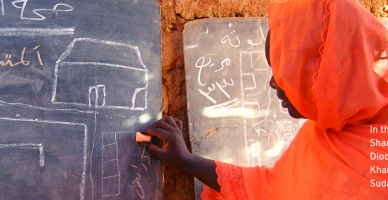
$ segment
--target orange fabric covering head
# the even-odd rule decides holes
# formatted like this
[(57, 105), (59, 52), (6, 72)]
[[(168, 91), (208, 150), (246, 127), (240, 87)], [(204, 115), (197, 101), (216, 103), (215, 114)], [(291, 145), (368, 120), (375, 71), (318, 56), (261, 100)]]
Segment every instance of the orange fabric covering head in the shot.
[[(270, 30), (270, 61), (276, 83), (283, 90), (290, 101), (301, 114), (309, 119), (301, 128), (289, 147), (273, 167), (241, 167), (241, 175), (239, 168), (229, 164), (217, 162), (218, 183), (221, 187), (221, 193), (207, 199), (248, 199), (262, 200), (271, 199), (377, 199), (388, 199), (388, 68), (387, 64), (388, 38), (388, 30), (355, 0), (289, 0), (269, 3), (268, 14)], [(376, 159), (376, 155), (383, 155), (381, 159)], [(205, 186), (204, 198), (208, 194)], [(241, 176), (244, 183), (239, 182)]]
[[(388, 199), (388, 187), (376, 187), (376, 183), (388, 182), (388, 172), (384, 174), (384, 169), (388, 171), (388, 159), (371, 159), (371, 153), (388, 155), (388, 147), (372, 145), (372, 140), (388, 141), (388, 132), (383, 132), (380, 128), (388, 125), (388, 69), (387, 65), (388, 37), (388, 30), (355, 0), (289, 0), (269, 3), (268, 14), (270, 30), (270, 60), (275, 80), (278, 86), (283, 89), (290, 101), (301, 114), (309, 119), (300, 130), (290, 146), (272, 168), (266, 167), (243, 167), (242, 171), (247, 193), (250, 199)], [(377, 172), (372, 170), (379, 168)]]
[[(283, 89), (287, 96), (298, 111), (309, 119), (316, 121), (321, 129), (333, 129), (337, 131), (342, 130), (346, 124), (375, 123), (384, 123), (378, 120), (381, 116), (376, 117), (376, 113), (382, 115), (388, 102), (388, 70), (387, 66), (388, 32), (383, 25), (354, 0), (289, 0), (291, 1), (274, 2), (269, 4), (269, 24), (271, 32), (270, 44), (270, 59), (275, 80), (279, 87)], [(384, 122), (388, 122), (385, 116)]]

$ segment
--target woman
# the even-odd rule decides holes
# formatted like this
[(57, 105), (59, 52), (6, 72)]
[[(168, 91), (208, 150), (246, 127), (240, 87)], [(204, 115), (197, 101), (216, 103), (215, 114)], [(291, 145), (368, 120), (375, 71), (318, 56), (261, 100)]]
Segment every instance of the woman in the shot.
[(274, 75), (271, 81), (271, 87), (278, 90), (278, 94), (293, 117), (304, 117), (309, 119), (302, 127), (289, 147), (273, 167), (241, 167), (199, 157), (189, 153), (181, 136), (181, 122), (171, 117), (165, 118), (148, 127), (146, 133), (160, 137), (167, 142), (162, 148), (152, 145), (147, 147), (148, 151), (172, 167), (178, 168), (195, 176), (206, 185), (202, 198), (207, 199), (388, 199), (387, 179), (388, 175), (388, 149), (386, 143), (388, 139), (388, 71), (387, 63), (388, 33), (385, 27), (354, 0), (290, 0), (270, 3), (268, 10), (269, 15), (270, 37), (267, 41), (268, 56)]

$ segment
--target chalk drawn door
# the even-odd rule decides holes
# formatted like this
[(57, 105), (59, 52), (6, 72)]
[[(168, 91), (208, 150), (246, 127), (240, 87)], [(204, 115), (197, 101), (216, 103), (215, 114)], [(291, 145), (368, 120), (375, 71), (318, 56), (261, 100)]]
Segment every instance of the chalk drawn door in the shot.
[(97, 108), (101, 106), (105, 106), (106, 98), (106, 90), (105, 85), (98, 85), (94, 86), (90, 86), (89, 89), (89, 102), (88, 106), (90, 107), (94, 105), (95, 108)]

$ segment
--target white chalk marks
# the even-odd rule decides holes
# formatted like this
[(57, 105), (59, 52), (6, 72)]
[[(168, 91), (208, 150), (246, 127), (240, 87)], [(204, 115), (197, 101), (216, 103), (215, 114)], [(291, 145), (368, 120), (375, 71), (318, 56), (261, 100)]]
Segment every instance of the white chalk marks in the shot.
[[(138, 47), (127, 44), (88, 38), (76, 38), (68, 47), (56, 62), (54, 75), (55, 75), (51, 102), (54, 104), (62, 104), (82, 106), (98, 108), (132, 110), (143, 110), (147, 109), (148, 82), (148, 70), (144, 64)], [(106, 80), (106, 74), (114, 75), (115, 79)], [(99, 62), (95, 60), (106, 60), (106, 62)], [(128, 79), (133, 83), (128, 85)]]
[[(132, 164), (131, 165), (137, 172), (135, 177), (134, 178), (134, 182), (135, 182), (137, 187), (136, 192), (138, 196), (142, 199), (144, 199), (146, 195), (146, 192), (143, 186), (144, 182), (147, 181), (147, 178), (148, 177), (142, 177), (141, 174), (144, 176), (144, 172), (147, 172), (149, 167), (151, 163), (150, 161), (151, 161), (149, 157), (144, 155), (145, 153), (145, 149), (144, 147), (142, 153), (140, 156), (140, 163)], [(144, 180), (145, 178), (146, 180)]]
[(75, 28), (29, 28), (9, 27), (3, 27), (1, 28), (0, 29), (0, 36), (26, 36), (30, 37), (41, 36), (52, 36), (69, 35), (73, 35), (75, 31)]
[[(101, 106), (105, 106), (106, 100), (106, 89), (105, 85), (98, 85), (94, 86), (90, 86), (89, 89), (89, 102), (88, 106), (91, 107), (93, 102), (96, 109), (101, 103)], [(99, 100), (102, 96), (102, 101), (101, 100), (99, 104)], [(102, 92), (102, 95), (101, 94)]]
[[(122, 135), (128, 134), (128, 132), (102, 132), (102, 169), (101, 174), (102, 180), (102, 197), (107, 198), (112, 197), (112, 198), (124, 195), (126, 191), (127, 185), (129, 181), (134, 189), (133, 193), (135, 197), (137, 193), (137, 195), (140, 199), (144, 199), (147, 194), (147, 188), (143, 185), (148, 184), (149, 178), (147, 174), (151, 165), (151, 160), (149, 156), (145, 155), (145, 148), (142, 149), (141, 154), (136, 153), (131, 156), (137, 158), (137, 159), (130, 162), (128, 167), (132, 169), (129, 172), (128, 169), (120, 171), (120, 166), (125, 166), (126, 159), (119, 155), (120, 151), (119, 142)], [(123, 147), (128, 149), (128, 145)], [(124, 156), (128, 156), (126, 153)]]
[[(187, 66), (187, 72), (188, 104), (189, 116), (194, 122), (190, 124), (190, 131), (200, 133), (207, 130), (209, 126), (226, 127), (232, 126), (234, 129), (221, 129), (219, 135), (224, 134), (224, 138), (234, 138), (232, 142), (226, 139), (221, 143), (233, 145), (232, 149), (236, 151), (228, 153), (232, 147), (224, 145), (214, 145), (216, 140), (224, 140), (221, 136), (193, 142), (193, 151), (199, 155), (222, 161), (245, 166), (262, 165), (273, 165), (292, 140), (300, 126), (298, 120), (292, 119), (288, 114), (287, 109), (281, 107), (275, 92), (268, 84), (272, 74), (265, 55), (265, 33), (269, 30), (266, 20), (260, 19), (209, 19), (187, 24), (185, 32), (185, 62)], [(217, 149), (219, 152), (214, 151), (204, 152), (201, 148), (205, 149), (211, 144), (210, 148)], [(192, 138), (198, 138), (195, 133)]]
[[(267, 113), (260, 111), (265, 107), (265, 103), (260, 103), (260, 101), (263, 101), (263, 95), (261, 95), (268, 86), (269, 75), (270, 75), (268, 67), (265, 60), (259, 59), (263, 57), (264, 51), (260, 50), (255, 50), (251, 51), (240, 51), (240, 69), (241, 91), (242, 107), (253, 111), (255, 115), (247, 115), (243, 118), (244, 130), (244, 135), (246, 142), (246, 154), (248, 162), (251, 166), (258, 158), (261, 165), (260, 156), (261, 151), (257, 150), (252, 150), (262, 146), (257, 142), (253, 139), (248, 139), (251, 131), (252, 125), (259, 120), (265, 118)], [(251, 149), (248, 147), (251, 146)]]
[[(72, 199), (103, 199), (126, 197), (132, 194), (144, 198), (148, 197), (147, 190), (160, 182), (145, 183), (154, 179), (147, 177), (148, 169), (161, 168), (157, 166), (150, 166), (149, 158), (143, 154), (139, 159), (145, 163), (136, 164), (137, 158), (130, 155), (127, 161), (134, 162), (139, 169), (139, 175), (134, 178), (130, 190), (124, 190), (120, 187), (122, 183), (120, 179), (125, 169), (120, 172), (119, 157), (119, 148), (116, 136), (117, 132), (104, 132), (112, 129), (118, 131), (124, 129), (120, 125), (123, 119), (128, 119), (128, 115), (146, 116), (127, 123), (125, 129), (131, 128), (135, 129), (142, 123), (148, 123), (153, 117), (153, 110), (147, 110), (148, 88), (149, 79), (153, 79), (154, 83), (160, 82), (157, 77), (149, 76), (149, 72), (143, 61), (139, 48), (132, 45), (110, 41), (87, 38), (77, 38), (70, 42), (59, 57), (52, 59), (51, 65), (37, 49), (42, 50), (45, 44), (37, 45), (32, 48), (24, 48), (21, 54), (20, 62), (11, 62), (11, 54), (6, 54), (6, 61), (2, 64), (12, 67), (19, 65), (27, 65), (31, 60), (24, 59), (24, 51), (29, 51), (33, 53), (35, 63), (41, 66), (49, 64), (54, 72), (50, 80), (44, 83), (48, 90), (44, 91), (44, 98), (37, 104), (29, 99), (24, 101), (19, 98), (8, 98), (0, 100), (0, 105), (2, 112), (0, 116), (0, 127), (4, 127), (0, 132), (0, 165), (6, 165), (4, 172), (0, 172), (0, 177), (15, 176), (33, 186), (26, 193), (31, 194), (30, 199), (39, 199), (30, 191), (36, 191), (35, 187), (49, 195), (53, 194), (63, 197), (68, 192)], [(19, 38), (41, 36), (74, 35), (74, 28), (20, 28), (6, 27), (0, 29), (0, 37), (15, 36)], [(0, 185), (10, 183), (8, 179), (2, 178)], [(15, 185), (18, 191), (24, 188)], [(101, 139), (113, 137), (111, 141)], [(0, 193), (6, 190), (0, 188)], [(135, 150), (141, 146), (134, 146)], [(125, 183), (123, 187), (129, 185)], [(48, 89), (52, 86), (53, 90)]]
[[(134, 196), (142, 198), (159, 198), (161, 189), (160, 165), (150, 165), (150, 161), (159, 162), (142, 154), (140, 159), (131, 152), (141, 153), (142, 147), (129, 142), (121, 143), (128, 135), (111, 131), (125, 131), (138, 129), (153, 121), (160, 111), (161, 90), (160, 85), (161, 77), (158, 69), (160, 62), (160, 45), (156, 39), (161, 36), (157, 31), (157, 24), (142, 28), (152, 31), (146, 35), (141, 35), (142, 31), (133, 31), (127, 27), (115, 26), (116, 31), (129, 34), (111, 35), (112, 31), (108, 21), (102, 21), (96, 18), (83, 18), (85, 11), (98, 13), (103, 9), (98, 2), (78, 8), (76, 1), (0, 0), (0, 16), (5, 24), (0, 29), (0, 38), (4, 40), (1, 65), (3, 68), (0, 105), (0, 164), (2, 168), (0, 175), (0, 185), (8, 187), (0, 187), (0, 194), (12, 199), (93, 199), (130, 198)], [(134, 173), (132, 182), (127, 182), (128, 170), (118, 164), (125, 164), (129, 163), (141, 170)], [(124, 20), (133, 25), (140, 22), (111, 12), (110, 21)], [(22, 191), (23, 198), (4, 194), (19, 193), (13, 191)], [(147, 69), (146, 63), (152, 66), (152, 70)], [(120, 151), (128, 154), (119, 156)], [(154, 22), (161, 20), (156, 16)], [(110, 136), (113, 141), (106, 141)], [(131, 147), (127, 152), (125, 146)], [(144, 163), (136, 163), (139, 159)], [(150, 34), (153, 39), (148, 41)]]
[(102, 133), (102, 139), (103, 137), (102, 145), (103, 143), (102, 152), (102, 197), (119, 196), (120, 194), (120, 175), (118, 151), (118, 146), (116, 133)]
[(259, 26), (260, 32), (260, 34), (261, 38), (256, 43), (254, 42), (250, 39), (246, 40), (248, 41), (246, 42), (252, 46), (247, 49), (251, 49), (255, 47), (255, 46), (259, 46), (260, 45), (264, 42), (265, 42), (265, 36), (264, 34), (261, 26)]
[[(66, 174), (74, 174), (73, 183), (78, 182), (79, 194), (80, 200), (84, 199), (88, 153), (88, 128), (86, 124), (80, 123), (66, 122), (50, 120), (27, 119), (0, 117), (0, 126), (8, 128), (0, 130), (0, 150), (21, 149), (25, 151), (31, 149), (37, 151), (37, 157), (39, 161), (39, 168), (42, 168), (44, 173), (41, 177), (50, 178), (58, 178), (70, 179)], [(40, 187), (47, 187), (47, 188), (63, 186), (64, 183), (60, 181), (55, 183), (51, 182), (41, 182)], [(61, 166), (65, 169), (69, 169), (68, 173), (58, 170), (57, 157), (61, 157)], [(27, 175), (33, 178), (40, 178), (39, 174), (33, 173)], [(24, 152), (13, 152), (14, 156)], [(3, 158), (0, 162), (7, 162)], [(10, 140), (19, 142), (9, 142)], [(73, 149), (70, 152), (69, 148)], [(18, 165), (18, 163), (13, 164)]]
[[(36, 16), (32, 17), (25, 17), (25, 11), (29, 0), (16, 0), (11, 2), (12, 6), (15, 8), (20, 9), (20, 19), (25, 20), (37, 20), (42, 21), (40, 20), (45, 20), (46, 18), (45, 14), (49, 13), (50, 16), (50, 14), (54, 14), (58, 15), (58, 13), (63, 12), (70, 12), (74, 10), (74, 8), (68, 4), (60, 3), (55, 4), (52, 8), (40, 8), (31, 10), (31, 12)], [(0, 0), (1, 6), (1, 13), (2, 15), (6, 15), (4, 3), (4, 0)]]
[(14, 144), (0, 144), (0, 149), (5, 148), (20, 148), (33, 149), (37, 149), (39, 152), (39, 165), (40, 167), (44, 167), (45, 159), (44, 151), (44, 147), (43, 144), (25, 143), (18, 143)]

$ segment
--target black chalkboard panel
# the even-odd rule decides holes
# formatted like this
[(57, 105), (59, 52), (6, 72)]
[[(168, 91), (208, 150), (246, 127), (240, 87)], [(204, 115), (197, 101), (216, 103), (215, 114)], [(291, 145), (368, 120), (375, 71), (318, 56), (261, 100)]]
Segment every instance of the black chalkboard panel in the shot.
[(161, 118), (161, 80), (160, 11), (157, 2), (153, 0), (119, 0), (115, 1), (95, 0), (0, 0), (0, 7), (0, 195), (2, 199), (162, 199), (162, 172), (161, 163), (150, 155), (139, 145), (135, 142), (135, 132), (144, 129), (150, 124)]
[[(272, 166), (282, 153), (289, 145), (298, 130), (305, 120), (294, 119), (289, 116), (287, 109), (283, 108), (274, 90), (270, 88), (269, 83), (272, 73), (267, 63), (264, 50), (266, 35), (268, 31), (268, 24), (265, 18), (225, 18), (221, 19), (207, 19), (194, 21), (186, 24), (184, 32), (184, 40), (185, 62), (187, 73), (187, 84), (189, 123), (193, 153), (212, 159), (243, 166), (256, 166), (265, 165)], [(198, 200), (202, 189), (202, 184), (196, 180), (196, 192)]]

